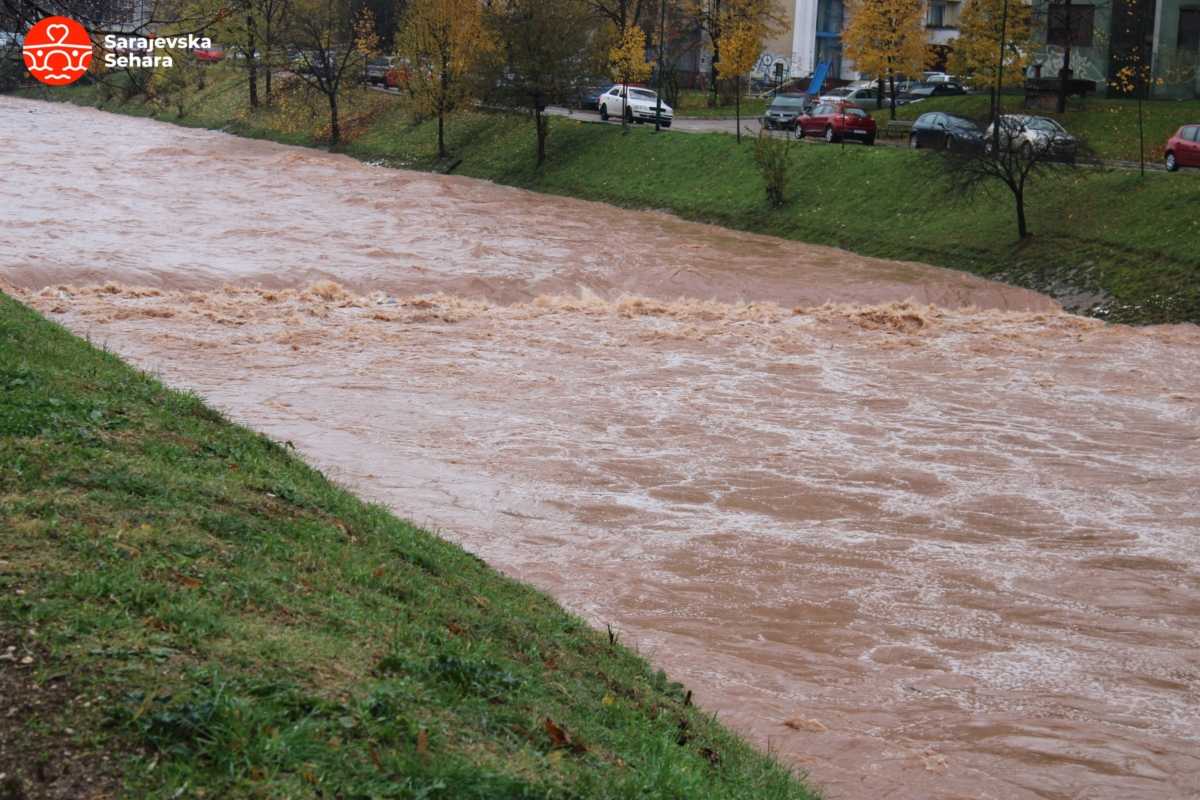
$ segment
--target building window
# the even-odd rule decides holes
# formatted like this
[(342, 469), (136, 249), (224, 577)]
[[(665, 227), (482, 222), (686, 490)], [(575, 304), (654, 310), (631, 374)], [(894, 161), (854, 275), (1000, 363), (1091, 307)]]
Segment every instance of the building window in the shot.
[(1079, 4), (1051, 3), (1049, 7), (1047, 38), (1047, 43), (1051, 45), (1081, 47), (1090, 47), (1093, 41), (1095, 6), (1090, 4)]
[(927, 16), (926, 26), (932, 28), (941, 28), (946, 27), (946, 3), (935, 3), (929, 4)]
[(1180, 10), (1177, 46), (1181, 50), (1200, 51), (1200, 8), (1184, 8)]
[(843, 30), (844, 5), (843, 0), (819, 0), (817, 4), (817, 31), (821, 33), (838, 34)]

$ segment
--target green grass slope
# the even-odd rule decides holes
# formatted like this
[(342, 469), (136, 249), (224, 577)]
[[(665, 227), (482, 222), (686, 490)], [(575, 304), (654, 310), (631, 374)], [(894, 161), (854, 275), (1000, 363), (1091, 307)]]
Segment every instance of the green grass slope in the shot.
[(10, 798), (123, 796), (141, 798), (614, 798), (812, 798), (783, 768), (692, 707), (683, 688), (530, 588), (501, 576), (474, 557), (333, 485), (276, 443), (225, 421), (193, 396), (171, 391), (0, 294), (0, 774), (0, 796)]

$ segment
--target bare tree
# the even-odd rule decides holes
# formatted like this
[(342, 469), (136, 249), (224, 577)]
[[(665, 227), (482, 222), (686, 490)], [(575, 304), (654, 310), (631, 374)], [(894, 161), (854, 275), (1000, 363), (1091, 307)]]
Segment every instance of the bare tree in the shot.
[(587, 5), (598, 15), (603, 19), (612, 23), (616, 29), (618, 38), (623, 37), (628, 27), (640, 24), (643, 11), (649, 4), (649, 0), (587, 0)]
[(501, 44), (491, 64), (496, 96), (514, 106), (528, 110), (534, 120), (537, 143), (537, 165), (542, 165), (546, 158), (546, 143), (549, 133), (549, 121), (545, 114), (546, 107), (573, 94), (583, 82), (603, 68), (604, 54), (598, 50), (594, 15), (584, 0), (494, 0), (489, 11), (489, 22)]
[(366, 8), (356, 14), (346, 0), (298, 0), (290, 19), (290, 41), (301, 53), (297, 73), (303, 81), (326, 98), (330, 117), (330, 146), (336, 146), (341, 142), (340, 103), (343, 90), (365, 69), (365, 56), (379, 46), (373, 16)]
[(936, 151), (935, 158), (953, 193), (963, 196), (969, 196), (993, 186), (1001, 185), (1009, 191), (1013, 200), (1019, 238), (1023, 240), (1030, 236), (1026, 212), (1027, 193), (1031, 186), (1057, 172), (1072, 170), (1082, 163), (1096, 163), (1085, 142), (1073, 137), (1051, 120), (1044, 117), (1032, 117), (1021, 115), (1001, 115), (981, 139), (957, 142), (955, 146)]
[(166, 28), (172, 30), (174, 35), (203, 34), (218, 18), (212, 9), (166, 0), (148, 0), (144, 2), (126, 3), (109, 0), (0, 0), (0, 29), (9, 32), (23, 33), (43, 18), (58, 15), (67, 16), (79, 22), (97, 42), (107, 35), (126, 37), (149, 36)]

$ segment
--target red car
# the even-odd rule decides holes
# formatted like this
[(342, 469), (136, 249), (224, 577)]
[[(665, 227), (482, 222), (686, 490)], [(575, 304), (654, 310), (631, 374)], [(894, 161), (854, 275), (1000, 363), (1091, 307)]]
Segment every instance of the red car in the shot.
[(1182, 167), (1200, 167), (1200, 124), (1183, 125), (1168, 141), (1165, 147), (1165, 166), (1168, 171), (1175, 171)]
[(224, 52), (222, 48), (214, 45), (212, 48), (197, 48), (193, 50), (193, 55), (197, 61), (209, 63), (213, 63), (221, 61), (224, 57)]
[(798, 117), (796, 125), (797, 138), (808, 136), (819, 136), (831, 143), (846, 139), (856, 139), (867, 145), (873, 145), (876, 137), (876, 123), (869, 113), (861, 107), (850, 103), (829, 101), (820, 103), (809, 114)]

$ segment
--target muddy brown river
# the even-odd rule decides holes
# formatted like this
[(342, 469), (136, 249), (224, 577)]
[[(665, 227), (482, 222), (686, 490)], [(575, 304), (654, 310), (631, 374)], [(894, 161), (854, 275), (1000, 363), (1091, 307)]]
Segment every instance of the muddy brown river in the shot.
[(830, 800), (1077, 799), (1200, 798), (1200, 328), (1185, 326), (1132, 329), (1063, 314), (1049, 298), (941, 269), (886, 261), (473, 181), (383, 169), (336, 156), (70, 107), (0, 98), (0, 284), (49, 316), (300, 451), (334, 478), (474, 551), (501, 570), (541, 587), (596, 625), (610, 624), (747, 737), (804, 771)]

